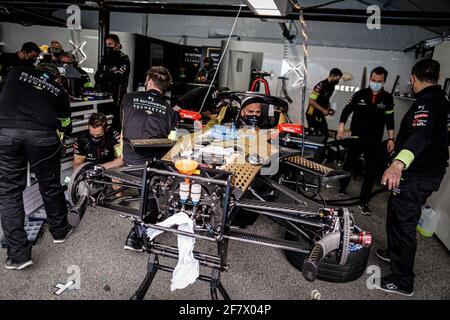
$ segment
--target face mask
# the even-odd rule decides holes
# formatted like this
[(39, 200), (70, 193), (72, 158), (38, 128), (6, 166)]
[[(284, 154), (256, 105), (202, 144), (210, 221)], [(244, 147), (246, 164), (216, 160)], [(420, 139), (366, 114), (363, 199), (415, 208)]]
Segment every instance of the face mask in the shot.
[(411, 80), (411, 90), (412, 94), (414, 94), (415, 96), (414, 85), (414, 80)]
[(92, 143), (96, 144), (100, 144), (103, 140), (103, 136), (99, 137), (92, 137), (91, 135), (90, 139), (92, 142)]
[(259, 127), (260, 125), (260, 120), (261, 120), (260, 116), (254, 115), (249, 115), (251, 116), (247, 116), (243, 117), (243, 121), (245, 125), (251, 126), (254, 127)]
[(114, 48), (112, 47), (106, 47), (105, 52), (107, 54), (113, 54), (114, 52)]
[(383, 84), (382, 83), (378, 83), (371, 81), (370, 81), (369, 85), (372, 91), (377, 92), (381, 90), (383, 86)]
[(334, 80), (330, 82), (331, 85), (336, 86), (339, 82), (339, 80)]

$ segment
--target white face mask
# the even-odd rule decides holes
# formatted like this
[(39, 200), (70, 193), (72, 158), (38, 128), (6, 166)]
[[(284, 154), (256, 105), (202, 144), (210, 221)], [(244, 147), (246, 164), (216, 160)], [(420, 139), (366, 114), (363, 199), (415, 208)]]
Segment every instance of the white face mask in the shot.
[(383, 86), (383, 83), (379, 83), (371, 81), (370, 81), (369, 85), (372, 91), (377, 92), (381, 90)]

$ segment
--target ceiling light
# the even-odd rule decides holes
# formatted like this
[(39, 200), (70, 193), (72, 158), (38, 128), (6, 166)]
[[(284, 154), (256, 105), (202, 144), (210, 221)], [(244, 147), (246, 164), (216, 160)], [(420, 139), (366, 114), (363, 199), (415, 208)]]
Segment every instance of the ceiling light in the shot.
[(287, 11), (288, 0), (246, 0), (248, 6), (256, 15), (269, 16), (286, 16)]

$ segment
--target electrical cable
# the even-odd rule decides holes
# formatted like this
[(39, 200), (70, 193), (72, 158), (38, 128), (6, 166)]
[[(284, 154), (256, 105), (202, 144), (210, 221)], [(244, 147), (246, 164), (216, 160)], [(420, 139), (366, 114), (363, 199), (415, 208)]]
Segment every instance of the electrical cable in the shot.
[(239, 8), (238, 12), (235, 19), (230, 33), (226, 44), (219, 61), (212, 80), (209, 86), (206, 94), (204, 98), (201, 106), (198, 112), (201, 113), (214, 82), (217, 76), (220, 67), (226, 52), (231, 39), (236, 25), (242, 9), (243, 5), (242, 4)]
[[(29, 166), (30, 169), (42, 162), (50, 159), (56, 155), (60, 150), (63, 145), (64, 147), (64, 145), (61, 141), (56, 151), (49, 156), (41, 159), (34, 163)], [(27, 170), (28, 170), (28, 166), (24, 168), (15, 169), (18, 171)]]

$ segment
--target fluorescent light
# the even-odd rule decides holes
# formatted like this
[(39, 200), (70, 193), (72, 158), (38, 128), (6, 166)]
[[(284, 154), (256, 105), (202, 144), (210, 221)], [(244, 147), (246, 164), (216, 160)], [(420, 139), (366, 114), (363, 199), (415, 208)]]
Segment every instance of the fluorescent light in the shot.
[(256, 9), (277, 9), (277, 7), (274, 1), (275, 0), (246, 0)]
[(273, 16), (282, 16), (281, 12), (279, 10), (275, 9), (276, 10), (264, 9), (255, 9), (255, 10), (258, 15)]
[(282, 16), (283, 14), (281, 13), (279, 8), (276, 2), (275, 1), (277, 0), (246, 0), (247, 3), (250, 8), (254, 13), (258, 15), (273, 16)]

